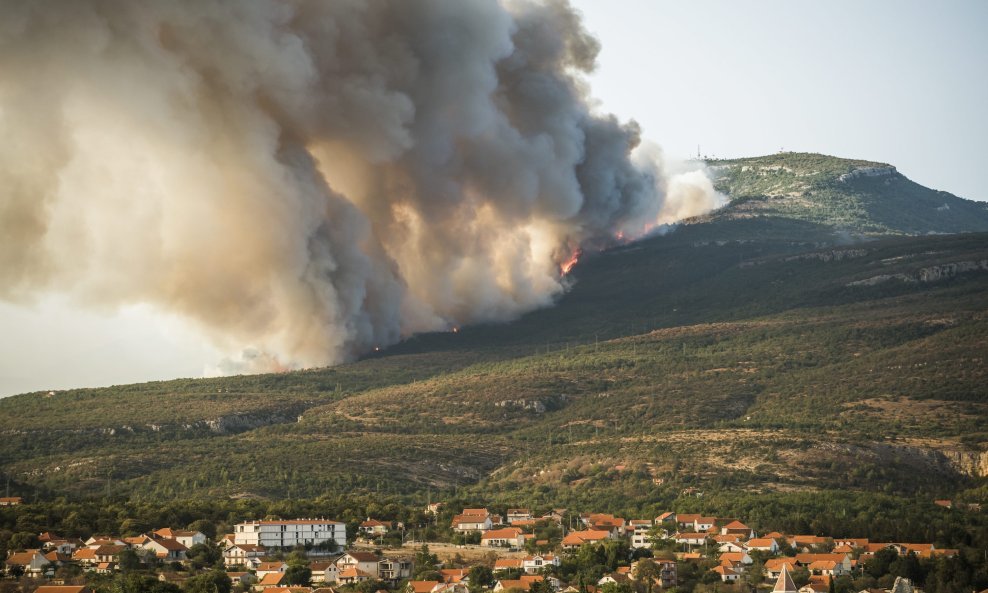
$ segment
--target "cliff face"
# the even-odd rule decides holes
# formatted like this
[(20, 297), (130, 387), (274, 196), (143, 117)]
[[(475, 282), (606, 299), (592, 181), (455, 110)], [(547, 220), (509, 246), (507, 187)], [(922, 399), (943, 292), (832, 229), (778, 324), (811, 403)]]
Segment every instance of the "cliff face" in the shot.
[(988, 452), (984, 451), (976, 451), (957, 449), (943, 450), (941, 452), (946, 458), (959, 472), (975, 477), (988, 477)]

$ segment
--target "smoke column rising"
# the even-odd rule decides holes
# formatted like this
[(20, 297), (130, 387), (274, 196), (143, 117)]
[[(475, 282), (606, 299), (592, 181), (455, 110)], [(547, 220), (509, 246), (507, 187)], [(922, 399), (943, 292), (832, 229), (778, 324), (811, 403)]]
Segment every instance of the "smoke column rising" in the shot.
[(640, 236), (656, 225), (716, 207), (718, 197), (701, 171), (671, 176), (652, 150), (641, 150), (638, 126), (596, 113), (582, 76), (593, 68), (599, 44), (583, 29), (578, 15), (564, 1), (194, 0), (165, 2), (4, 0), (0, 31), (0, 259), (0, 299), (25, 303), (46, 294), (64, 294), (83, 306), (108, 309), (141, 302), (190, 320), (223, 350), (247, 352), (231, 370), (265, 370), (337, 363), (412, 333), (480, 321), (503, 320), (549, 303), (563, 288), (559, 266), (583, 243), (603, 244), (617, 235)]

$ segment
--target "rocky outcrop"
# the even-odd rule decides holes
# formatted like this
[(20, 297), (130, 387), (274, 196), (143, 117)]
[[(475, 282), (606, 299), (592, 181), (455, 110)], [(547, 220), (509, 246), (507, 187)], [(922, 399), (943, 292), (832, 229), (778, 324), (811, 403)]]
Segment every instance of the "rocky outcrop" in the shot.
[(840, 182), (846, 182), (857, 178), (868, 177), (875, 177), (890, 176), (897, 173), (896, 168), (892, 166), (884, 166), (880, 167), (859, 167), (848, 173), (842, 175), (838, 178)]
[(934, 266), (924, 268), (919, 271), (917, 279), (921, 282), (932, 282), (953, 277), (961, 273), (965, 273), (975, 271), (988, 271), (988, 259), (984, 259), (979, 261), (965, 261)]
[(949, 263), (925, 267), (912, 274), (901, 273), (876, 275), (868, 278), (847, 283), (846, 286), (872, 286), (894, 280), (911, 283), (925, 283), (941, 281), (954, 277), (960, 274), (983, 271), (988, 271), (988, 258), (978, 261), (965, 261)]
[(836, 261), (840, 261), (862, 257), (868, 254), (868, 250), (864, 249), (837, 249), (828, 251), (817, 252), (795, 255), (787, 257), (784, 261), (788, 262), (793, 261), (800, 261), (817, 260), (825, 262)]

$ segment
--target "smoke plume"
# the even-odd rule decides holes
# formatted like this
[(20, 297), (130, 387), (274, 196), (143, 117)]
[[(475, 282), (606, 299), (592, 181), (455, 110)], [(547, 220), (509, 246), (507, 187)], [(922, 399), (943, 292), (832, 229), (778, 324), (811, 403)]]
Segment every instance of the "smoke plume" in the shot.
[(710, 208), (717, 198), (703, 174), (669, 175), (658, 157), (640, 147), (639, 128), (593, 110), (584, 77), (594, 66), (598, 45), (565, 1), (425, 0), (173, 0), (168, 2), (4, 0), (0, 29), (0, 258), (0, 298), (21, 303), (49, 293), (66, 294), (81, 305), (104, 308), (142, 302), (189, 319), (224, 349), (249, 352), (244, 363), (262, 368), (311, 366), (343, 361), (412, 333), (480, 321), (503, 320), (548, 303), (563, 289), (560, 267), (581, 245), (647, 233), (653, 226)]

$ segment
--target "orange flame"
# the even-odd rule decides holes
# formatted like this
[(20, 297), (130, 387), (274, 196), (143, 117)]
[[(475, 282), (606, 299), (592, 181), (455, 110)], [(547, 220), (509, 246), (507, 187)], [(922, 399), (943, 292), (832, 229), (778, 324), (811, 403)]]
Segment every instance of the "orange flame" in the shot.
[(569, 258), (560, 265), (560, 271), (563, 276), (567, 275), (577, 263), (582, 253), (582, 249), (577, 249)]

